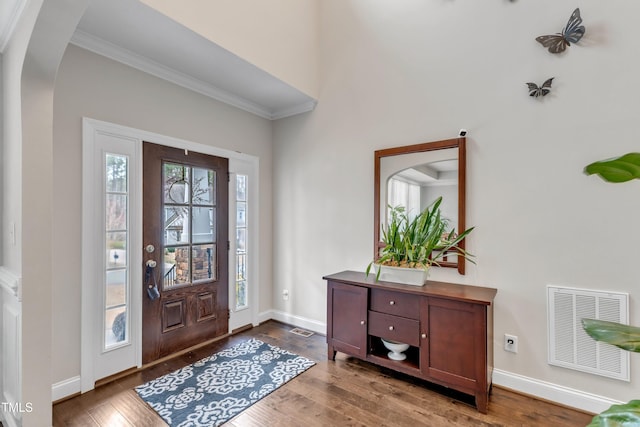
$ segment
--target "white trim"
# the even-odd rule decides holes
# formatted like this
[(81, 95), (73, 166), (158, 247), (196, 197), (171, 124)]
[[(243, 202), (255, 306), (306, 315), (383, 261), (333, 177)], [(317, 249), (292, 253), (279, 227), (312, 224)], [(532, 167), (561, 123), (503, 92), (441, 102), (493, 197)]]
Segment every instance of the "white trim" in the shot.
[(0, 288), (17, 298), (18, 302), (20, 302), (22, 298), (22, 282), (21, 277), (4, 267), (0, 266)]
[(314, 110), (317, 102), (314, 100), (276, 111), (272, 111), (251, 101), (186, 74), (163, 65), (146, 57), (135, 53), (80, 30), (76, 30), (70, 41), (72, 44), (162, 79), (227, 104), (269, 120), (274, 120)]
[(591, 413), (599, 413), (609, 408), (611, 405), (623, 403), (615, 400), (559, 385), (496, 369), (493, 370), (493, 384), (553, 402), (582, 410)]
[(270, 115), (269, 119), (276, 120), (300, 114), (308, 112), (314, 110), (317, 104), (317, 100), (312, 100), (287, 108), (280, 109), (275, 111)]
[[(130, 159), (130, 225), (129, 247), (134, 248), (142, 247), (142, 151), (141, 140), (134, 134), (123, 132), (111, 125), (101, 126), (99, 122), (83, 119), (82, 160), (83, 181), (82, 190), (82, 245), (81, 268), (82, 287), (81, 298), (81, 361), (80, 384), (82, 392), (92, 390), (99, 371), (96, 367), (97, 348), (103, 349), (103, 327), (96, 324), (96, 301), (101, 301), (100, 306), (104, 307), (103, 293), (98, 294), (94, 283), (102, 283), (104, 268), (103, 235), (97, 231), (103, 228), (103, 201), (96, 202), (96, 194), (103, 194), (103, 167), (99, 166), (103, 161), (103, 149), (97, 140), (97, 136), (112, 136), (117, 139), (125, 140), (127, 155)], [(139, 309), (131, 309), (130, 326), (130, 342), (133, 348), (129, 347), (129, 361), (139, 367), (142, 363), (141, 355), (142, 319), (141, 311), (142, 303), (142, 256), (140, 251), (128, 250), (130, 282), (129, 291), (129, 306)], [(113, 365), (100, 365), (104, 369), (113, 369)], [(114, 356), (103, 361), (115, 362)], [(140, 278), (135, 281), (130, 278)]]
[(322, 335), (326, 334), (326, 323), (321, 322), (311, 319), (277, 310), (268, 310), (259, 314), (259, 322), (261, 323), (273, 319), (297, 327), (306, 329)]
[(80, 380), (80, 376), (75, 376), (56, 383), (52, 385), (52, 401), (54, 402), (77, 393), (81, 392)]

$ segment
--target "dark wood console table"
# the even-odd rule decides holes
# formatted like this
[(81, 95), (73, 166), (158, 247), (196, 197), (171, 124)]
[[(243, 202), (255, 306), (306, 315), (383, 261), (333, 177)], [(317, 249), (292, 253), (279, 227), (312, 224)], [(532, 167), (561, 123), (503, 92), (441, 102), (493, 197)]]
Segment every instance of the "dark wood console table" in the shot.
[[(376, 282), (374, 273), (367, 276), (362, 272), (345, 271), (322, 278), (328, 281), (327, 310), (327, 330), (328, 358), (334, 360), (338, 351), (381, 366), (451, 388), (475, 397), (477, 409), (483, 413), (487, 412), (493, 367), (493, 302), (497, 289), (431, 281), (422, 286), (414, 286), (380, 281)], [(409, 344), (406, 360), (400, 361), (389, 359), (381, 338)]]

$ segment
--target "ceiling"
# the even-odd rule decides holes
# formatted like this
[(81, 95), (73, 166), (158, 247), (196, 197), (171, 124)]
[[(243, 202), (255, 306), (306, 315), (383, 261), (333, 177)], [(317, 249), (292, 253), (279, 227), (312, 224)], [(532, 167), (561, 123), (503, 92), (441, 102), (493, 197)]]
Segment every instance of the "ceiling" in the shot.
[(158, 12), (136, 0), (93, 0), (78, 25), (71, 43), (228, 104), (268, 119), (277, 119), (312, 110), (315, 106), (316, 100)]

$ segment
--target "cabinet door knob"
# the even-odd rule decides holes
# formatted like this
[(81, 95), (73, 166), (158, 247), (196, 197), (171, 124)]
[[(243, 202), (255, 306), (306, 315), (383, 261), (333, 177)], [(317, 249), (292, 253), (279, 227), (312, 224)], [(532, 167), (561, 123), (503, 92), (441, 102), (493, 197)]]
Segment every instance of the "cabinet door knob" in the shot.
[(424, 332), (422, 335), (421, 333), (421, 338), (425, 339), (427, 336)]
[(361, 325), (364, 325), (365, 323), (364, 319), (363, 321), (362, 319), (360, 322)]
[(392, 300), (388, 303), (391, 305), (395, 305), (395, 301)]
[(394, 326), (389, 326), (389, 330), (392, 331), (394, 330)]

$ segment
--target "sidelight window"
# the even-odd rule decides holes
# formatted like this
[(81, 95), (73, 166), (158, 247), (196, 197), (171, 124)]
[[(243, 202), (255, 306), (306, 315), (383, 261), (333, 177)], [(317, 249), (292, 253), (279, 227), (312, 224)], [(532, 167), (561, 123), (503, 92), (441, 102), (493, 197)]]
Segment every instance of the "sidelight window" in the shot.
[(106, 254), (104, 277), (104, 350), (129, 342), (129, 325), (127, 307), (129, 303), (130, 275), (128, 250), (130, 237), (129, 180), (129, 157), (124, 155), (106, 153), (104, 157), (105, 213), (105, 231), (104, 238)]
[(247, 255), (247, 237), (248, 233), (247, 210), (247, 195), (248, 175), (236, 175), (236, 270), (236, 282), (235, 280), (236, 296), (235, 307), (237, 311), (248, 307)]

